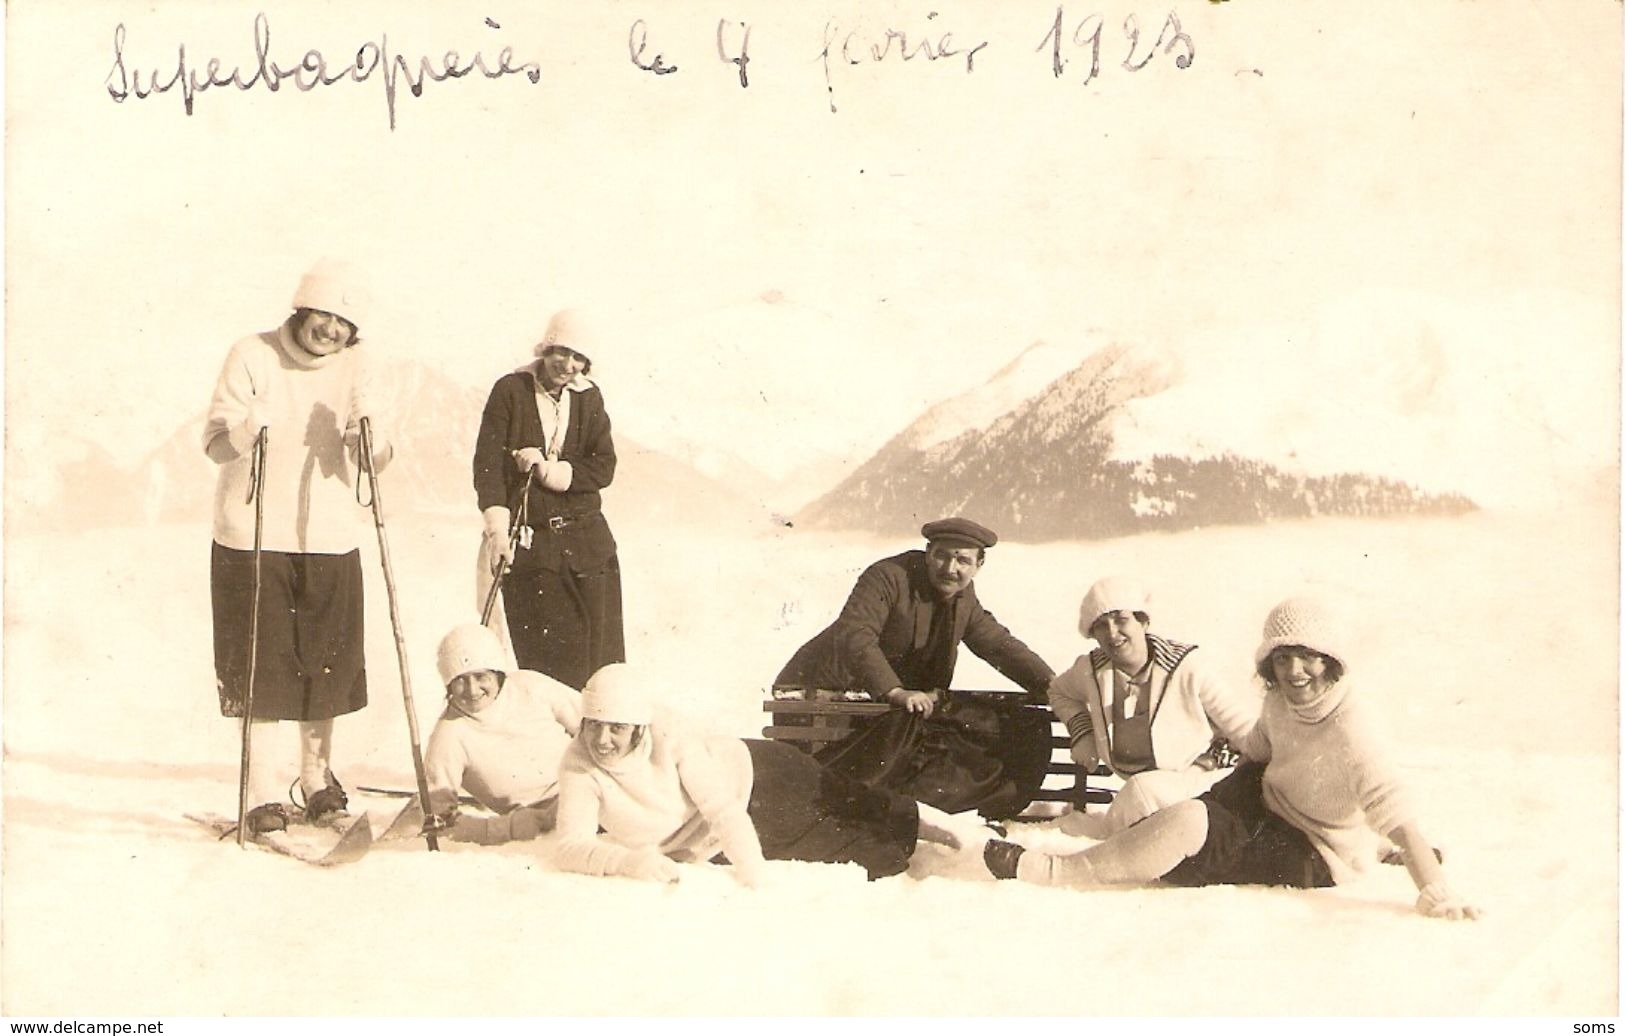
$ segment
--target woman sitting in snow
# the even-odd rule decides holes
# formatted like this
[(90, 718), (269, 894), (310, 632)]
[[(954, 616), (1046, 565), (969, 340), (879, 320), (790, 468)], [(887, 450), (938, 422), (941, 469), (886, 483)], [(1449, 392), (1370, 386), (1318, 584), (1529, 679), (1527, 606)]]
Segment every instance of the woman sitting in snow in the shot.
[(984, 847), (984, 860), (995, 877), (1078, 887), (1163, 881), (1176, 885), (1259, 884), (1306, 888), (1325, 887), (1354, 878), (1376, 859), (1379, 845), (1370, 830), (1387, 835), (1398, 846), (1419, 894), (1416, 910), (1431, 917), (1477, 919), (1480, 911), (1450, 891), (1434, 849), (1420, 831), (1409, 799), (1364, 703), (1343, 679), (1348, 669), (1342, 631), (1329, 612), (1315, 601), (1289, 598), (1268, 615), (1254, 661), (1268, 691), (1260, 721), (1239, 747), (1247, 762), (1197, 799), (1175, 803), (1093, 847), (1072, 855), (1051, 855), (995, 839)]
[[(581, 726), (580, 693), (540, 673), (509, 667), (497, 635), (480, 624), (455, 627), (440, 643), (437, 660), (448, 702), (431, 735), (425, 757), (433, 830), (448, 830), (453, 839), (490, 844), (530, 838), (552, 829), (557, 809), (559, 762)], [(457, 815), (458, 792), (465, 789), (478, 803), (498, 815), (490, 818)]]
[(903, 872), (919, 838), (956, 848), (982, 828), (978, 822), (956, 818), (891, 792), (866, 786), (820, 767), (811, 757), (786, 743), (684, 735), (654, 722), (655, 687), (647, 677), (625, 664), (612, 664), (595, 673), (582, 692), (582, 731), (566, 752), (560, 766), (557, 863), (565, 870), (673, 883), (682, 876), (677, 861), (707, 861), (722, 852), (742, 884), (757, 885), (764, 876), (765, 859), (861, 864), (872, 880)]

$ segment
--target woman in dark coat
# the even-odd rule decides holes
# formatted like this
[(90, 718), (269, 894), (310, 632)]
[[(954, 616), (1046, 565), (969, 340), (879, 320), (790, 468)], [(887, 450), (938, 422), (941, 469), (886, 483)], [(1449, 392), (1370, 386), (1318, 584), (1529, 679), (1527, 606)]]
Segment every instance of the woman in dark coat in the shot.
[(600, 491), (611, 483), (617, 466), (609, 421), (600, 389), (585, 377), (599, 348), (577, 313), (567, 310), (554, 314), (532, 362), (497, 380), (485, 405), (473, 460), (473, 482), (484, 519), (484, 568), (494, 576), (505, 562), (512, 564), (502, 584), (505, 617), (518, 666), (543, 673), (579, 690), (598, 667), (625, 660), (620, 574), (615, 540), (601, 511)]

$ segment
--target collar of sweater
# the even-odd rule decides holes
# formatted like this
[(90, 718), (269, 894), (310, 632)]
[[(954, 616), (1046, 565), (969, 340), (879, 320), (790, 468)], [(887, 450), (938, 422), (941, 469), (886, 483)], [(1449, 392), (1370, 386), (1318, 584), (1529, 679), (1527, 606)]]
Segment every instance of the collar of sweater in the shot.
[(1298, 719), (1307, 724), (1317, 724), (1334, 714), (1346, 699), (1349, 692), (1349, 687), (1346, 681), (1338, 681), (1330, 686), (1317, 698), (1307, 703), (1297, 704), (1290, 701), (1276, 688), (1272, 686), (1269, 692), (1280, 694), (1289, 711)]
[(319, 369), (337, 362), (352, 345), (324, 356), (318, 356), (307, 351), (300, 346), (290, 333), (288, 323), (284, 322), (278, 329), (276, 338), (280, 349), (289, 360), (299, 368), (310, 370)]
[[(541, 360), (537, 359), (522, 365), (515, 369), (514, 373), (529, 376), (536, 391), (541, 392), (539, 373)], [(578, 374), (564, 387), (571, 391), (583, 392), (596, 387), (596, 383), (582, 374)]]
[[(1153, 667), (1170, 674), (1196, 646), (1170, 640), (1149, 632), (1146, 636), (1148, 659), (1148, 664), (1143, 672), (1148, 679)], [(1091, 666), (1097, 673), (1113, 668), (1113, 664), (1103, 648), (1096, 647), (1090, 651)]]
[[(652, 769), (653, 751), (655, 738), (652, 726), (645, 726), (637, 744), (627, 754), (612, 762), (607, 764), (597, 759), (583, 740), (582, 747), (585, 758), (598, 769), (618, 780), (623, 780), (631, 775)], [(584, 723), (579, 737), (584, 739), (588, 733)]]

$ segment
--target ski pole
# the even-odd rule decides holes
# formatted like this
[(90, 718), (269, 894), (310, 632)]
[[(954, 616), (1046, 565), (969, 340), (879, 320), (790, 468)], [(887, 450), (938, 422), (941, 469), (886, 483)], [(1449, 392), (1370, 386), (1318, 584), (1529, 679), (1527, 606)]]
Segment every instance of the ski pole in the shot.
[(248, 674), (242, 714), (238, 821), (235, 835), (239, 847), (246, 847), (246, 818), (248, 807), (248, 787), (251, 756), (251, 725), (254, 685), (257, 666), (257, 647), (261, 585), (261, 561), (264, 509), (263, 488), (269, 428), (262, 426), (256, 438), (251, 459), (251, 495), (255, 501), (255, 520), (252, 570), (251, 619)]
[[(428, 787), (411, 687), (406, 651), (386, 535), (377, 475), (373, 461), (370, 419), (364, 416), (359, 421), (360, 459), (368, 479), (371, 499), (371, 506), (378, 538), (382, 566), (401, 677), (402, 689), (419, 797), (426, 815), (429, 807)], [(434, 831), (425, 829), (429, 851), (438, 851), (438, 841)]]
[(511, 566), (510, 560), (517, 548), (523, 528), (528, 518), (529, 491), (535, 479), (535, 466), (527, 472), (526, 480), (520, 491), (520, 505), (513, 510), (513, 516), (508, 537), (508, 553), (496, 573), (482, 609), (481, 624), (489, 626), (502, 583)]

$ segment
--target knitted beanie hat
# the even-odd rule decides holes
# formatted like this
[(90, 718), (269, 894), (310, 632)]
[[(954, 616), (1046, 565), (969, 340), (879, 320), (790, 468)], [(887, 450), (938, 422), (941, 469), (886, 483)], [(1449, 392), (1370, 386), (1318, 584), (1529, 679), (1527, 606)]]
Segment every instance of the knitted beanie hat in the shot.
[(1312, 598), (1297, 597), (1282, 601), (1271, 610), (1264, 623), (1261, 643), (1255, 653), (1255, 665), (1261, 667), (1276, 648), (1284, 646), (1300, 646), (1335, 659), (1346, 675), (1348, 670), (1347, 643), (1348, 634), (1338, 616), (1325, 604)]
[(320, 310), (343, 318), (359, 329), (366, 326), (367, 309), (370, 299), (363, 276), (357, 268), (342, 260), (324, 258), (317, 261), (303, 276), (292, 300), (292, 308)]
[(540, 357), (549, 347), (564, 346), (592, 360), (600, 356), (600, 344), (592, 330), (590, 323), (579, 310), (565, 309), (553, 314), (541, 340), (535, 347), (535, 356)]
[(1149, 594), (1142, 585), (1130, 578), (1121, 576), (1110, 576), (1097, 581), (1089, 590), (1082, 601), (1079, 614), (1079, 632), (1085, 636), (1091, 636), (1090, 629), (1101, 616), (1115, 611), (1141, 612), (1149, 615)]
[(438, 647), (437, 666), (443, 684), (448, 685), (458, 677), (471, 672), (490, 671), (506, 674), (508, 667), (501, 644), (495, 632), (479, 623), (457, 626), (445, 636)]
[(587, 681), (582, 693), (582, 718), (607, 723), (627, 723), (641, 726), (648, 725), (653, 719), (655, 698), (652, 681), (639, 670), (624, 663), (614, 663), (601, 668)]

